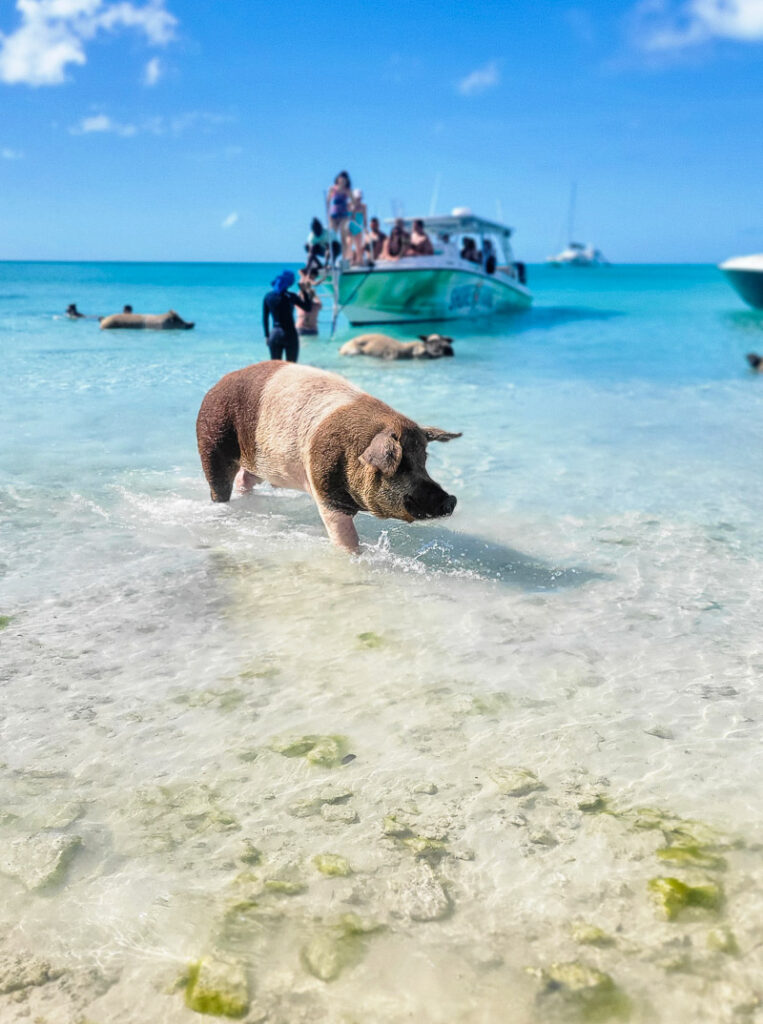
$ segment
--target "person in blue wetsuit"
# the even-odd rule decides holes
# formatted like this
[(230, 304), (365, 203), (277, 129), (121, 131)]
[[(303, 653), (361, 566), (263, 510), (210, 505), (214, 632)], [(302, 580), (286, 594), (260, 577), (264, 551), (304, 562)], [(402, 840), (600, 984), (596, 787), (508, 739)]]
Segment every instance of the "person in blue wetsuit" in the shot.
[[(299, 336), (294, 324), (293, 308), (295, 304), (308, 313), (312, 307), (312, 302), (308, 294), (297, 295), (288, 290), (295, 281), (294, 272), (285, 269), (272, 283), (272, 289), (265, 297), (263, 304), (263, 327), (272, 360), (282, 360), (284, 353), (287, 361), (297, 362), (299, 352)], [(271, 317), (273, 325), (271, 331), (270, 324)]]

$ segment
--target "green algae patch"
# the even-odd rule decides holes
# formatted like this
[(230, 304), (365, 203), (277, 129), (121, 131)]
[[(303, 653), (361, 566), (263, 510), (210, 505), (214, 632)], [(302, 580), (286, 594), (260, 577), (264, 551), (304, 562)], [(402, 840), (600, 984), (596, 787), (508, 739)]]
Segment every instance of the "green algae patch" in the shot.
[(304, 756), (308, 762), (316, 766), (329, 767), (335, 767), (340, 764), (347, 753), (347, 741), (344, 736), (336, 735), (323, 735), (310, 734), (301, 736), (274, 737), (269, 744), (270, 749), (277, 753), (290, 758)]
[(319, 872), (330, 877), (346, 877), (352, 874), (352, 870), (348, 861), (342, 856), (335, 854), (318, 854), (313, 859), (313, 863)]
[(347, 742), (345, 737), (337, 735), (331, 736), (321, 736), (306, 755), (307, 761), (313, 765), (325, 767), (334, 767), (340, 764), (347, 752)]
[(627, 995), (618, 987), (610, 976), (596, 969), (577, 961), (561, 963), (554, 963), (538, 972), (541, 980), (541, 989), (537, 997), (537, 1005), (542, 1009), (544, 1021), (575, 1021), (581, 1024), (602, 1024), (607, 1021), (628, 1020), (633, 1006)]
[(720, 926), (709, 931), (707, 936), (706, 945), (712, 951), (734, 956), (739, 954), (740, 950), (734, 933), (728, 928), (724, 926)]
[(691, 868), (700, 868), (710, 870), (725, 870), (728, 862), (722, 857), (713, 853), (704, 847), (695, 845), (675, 845), (660, 848), (655, 852), (658, 858), (676, 865)]
[(611, 947), (615, 942), (614, 938), (598, 927), (585, 922), (579, 922), (574, 924), (571, 930), (571, 936), (576, 943), (594, 946), (600, 948)]
[(366, 937), (384, 927), (374, 922), (367, 922), (354, 914), (344, 914), (335, 924), (321, 927), (302, 949), (300, 954), (303, 967), (315, 977), (325, 982), (334, 981), (344, 969), (359, 962), (366, 952)]
[(492, 768), (489, 773), (491, 778), (496, 784), (500, 793), (514, 797), (521, 797), (546, 788), (544, 784), (540, 781), (535, 773), (527, 769), (519, 767), (499, 767)]
[(655, 877), (648, 882), (648, 889), (654, 903), (667, 921), (674, 921), (686, 911), (696, 909), (711, 912), (717, 912), (722, 908), (724, 896), (722, 888), (713, 882), (697, 885), (690, 885), (673, 877)]
[(185, 993), (185, 1002), (190, 1009), (203, 1014), (233, 1018), (242, 1018), (249, 1010), (249, 996), (247, 979), (243, 966), (238, 962), (213, 958), (205, 958), (190, 966)]
[(403, 846), (412, 851), (417, 858), (427, 860), (434, 862), (438, 861), (447, 854), (448, 850), (446, 844), (439, 840), (432, 839), (422, 836), (417, 836), (416, 835), (403, 837), (400, 841)]
[(259, 865), (263, 860), (262, 852), (249, 840), (244, 840), (241, 852), (238, 859), (243, 863), (253, 866)]
[(281, 895), (291, 896), (300, 894), (305, 891), (306, 887), (303, 883), (284, 879), (269, 879), (264, 882), (264, 891)]
[(4, 615), (0, 615), (0, 630), (4, 629), (8, 627), (12, 621), (12, 616)]
[(366, 649), (374, 649), (382, 647), (385, 642), (383, 637), (376, 633), (368, 631), (370, 632), (362, 632), (356, 636), (360, 646)]
[(306, 735), (302, 736), (294, 736), (276, 737), (272, 739), (269, 745), (271, 750), (284, 756), (291, 758), (305, 755), (314, 748), (319, 739), (317, 735)]

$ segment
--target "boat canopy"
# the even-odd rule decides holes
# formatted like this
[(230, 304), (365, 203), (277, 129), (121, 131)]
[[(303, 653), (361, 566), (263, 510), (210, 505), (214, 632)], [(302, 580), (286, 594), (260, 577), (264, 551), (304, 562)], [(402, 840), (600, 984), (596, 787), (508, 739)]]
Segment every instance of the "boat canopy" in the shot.
[[(428, 232), (440, 234), (444, 233), (453, 234), (469, 233), (488, 234), (493, 233), (507, 238), (511, 236), (513, 229), (470, 213), (461, 215), (444, 215), (417, 217), (405, 217), (401, 218), (407, 227), (411, 227), (414, 220), (421, 220)], [(386, 223), (393, 225), (398, 218), (388, 218)]]

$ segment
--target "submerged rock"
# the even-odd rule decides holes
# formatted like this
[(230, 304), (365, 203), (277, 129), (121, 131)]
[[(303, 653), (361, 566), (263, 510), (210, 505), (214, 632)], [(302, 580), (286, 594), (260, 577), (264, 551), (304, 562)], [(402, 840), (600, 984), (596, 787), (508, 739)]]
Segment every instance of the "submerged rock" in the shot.
[(38, 890), (53, 886), (63, 881), (69, 865), (82, 843), (80, 837), (57, 834), (41, 833), (14, 840), (0, 849), (0, 873), (16, 878), (28, 890)]
[(64, 970), (54, 970), (48, 962), (32, 956), (16, 954), (0, 958), (0, 996), (25, 989), (40, 986), (59, 978), (64, 974)]
[(365, 937), (383, 927), (377, 923), (364, 921), (355, 914), (345, 914), (335, 924), (326, 926), (317, 931), (301, 951), (301, 958), (305, 969), (314, 976), (326, 982), (336, 979), (344, 968), (358, 962), (365, 953)]
[(536, 1000), (545, 1020), (563, 1021), (598, 1022), (627, 1019), (631, 1010), (631, 1002), (609, 975), (577, 961), (553, 964), (539, 972), (542, 986)]
[(271, 750), (284, 756), (289, 758), (293, 757), (304, 756), (313, 748), (318, 741), (319, 737), (315, 735), (294, 736), (274, 737), (270, 742), (269, 746)]
[(706, 847), (695, 845), (671, 845), (657, 850), (656, 854), (658, 858), (680, 866), (701, 868), (709, 870), (724, 870), (727, 865), (726, 860), (722, 857), (709, 851)]
[(428, 863), (420, 860), (412, 872), (390, 883), (391, 906), (396, 915), (422, 922), (443, 919), (452, 912), (453, 906), (450, 898)]
[(341, 763), (347, 752), (347, 742), (344, 736), (321, 736), (305, 757), (310, 764), (326, 767), (335, 767)]
[(489, 774), (502, 794), (517, 797), (525, 796), (531, 793), (545, 789), (544, 785), (533, 772), (527, 769), (518, 767), (494, 767)]
[(707, 947), (714, 951), (724, 953), (728, 955), (737, 955), (740, 951), (735, 935), (728, 927), (720, 926), (709, 931), (707, 937)]
[(194, 1011), (205, 1014), (235, 1018), (243, 1017), (249, 1009), (249, 996), (247, 980), (243, 965), (236, 961), (207, 957), (192, 965), (189, 972), (185, 993), (186, 1005)]
[(341, 822), (347, 824), (351, 824), (356, 823), (359, 819), (355, 808), (344, 804), (322, 804), (320, 811), (321, 816), (325, 821), (332, 822)]
[(432, 862), (436, 862), (446, 855), (448, 851), (446, 844), (442, 840), (433, 839), (423, 836), (408, 836), (401, 839), (401, 844), (413, 852), (418, 859), (428, 860)]
[(600, 928), (591, 924), (584, 922), (579, 922), (573, 925), (571, 932), (572, 937), (575, 942), (586, 945), (590, 945), (602, 948), (612, 946), (615, 940)]
[(318, 870), (324, 875), (331, 876), (346, 877), (353, 873), (348, 861), (342, 856), (335, 854), (318, 854), (313, 859), (313, 863)]
[(709, 881), (703, 884), (690, 885), (673, 877), (655, 877), (648, 882), (648, 889), (653, 901), (667, 920), (672, 921), (679, 917), (685, 910), (698, 909), (711, 912), (717, 912), (723, 904), (723, 890), (718, 884)]

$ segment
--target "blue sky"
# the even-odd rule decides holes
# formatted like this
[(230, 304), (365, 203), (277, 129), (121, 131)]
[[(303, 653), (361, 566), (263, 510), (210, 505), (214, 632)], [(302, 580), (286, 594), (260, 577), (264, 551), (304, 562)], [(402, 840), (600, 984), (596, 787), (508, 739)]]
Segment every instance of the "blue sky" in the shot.
[(0, 259), (298, 260), (311, 215), (321, 212), (323, 191), (341, 168), (363, 189), (371, 211), (387, 218), (397, 203), (408, 214), (427, 212), (439, 182), (438, 212), (462, 205), (514, 225), (517, 257), (538, 261), (567, 241), (563, 228), (571, 183), (577, 181), (576, 236), (600, 246), (613, 261), (714, 261), (763, 248), (763, 0), (535, 0), (465, 3), (391, 0), (277, 4), (246, 0), (0, 0)]

